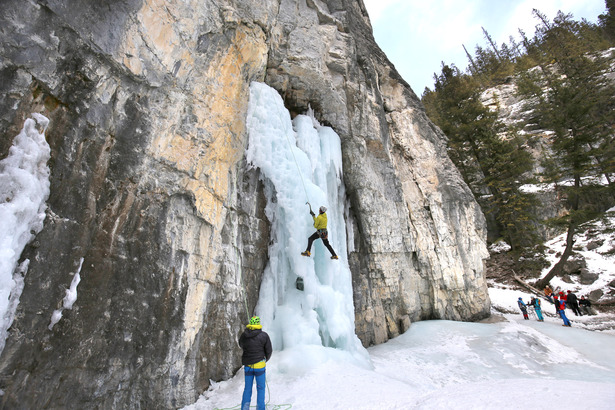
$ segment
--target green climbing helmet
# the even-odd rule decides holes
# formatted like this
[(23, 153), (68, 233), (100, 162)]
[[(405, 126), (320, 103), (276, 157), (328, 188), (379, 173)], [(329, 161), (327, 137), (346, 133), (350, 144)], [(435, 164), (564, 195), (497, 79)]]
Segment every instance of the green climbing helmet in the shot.
[(254, 316), (250, 319), (249, 324), (252, 325), (260, 325), (260, 317), (256, 316)]

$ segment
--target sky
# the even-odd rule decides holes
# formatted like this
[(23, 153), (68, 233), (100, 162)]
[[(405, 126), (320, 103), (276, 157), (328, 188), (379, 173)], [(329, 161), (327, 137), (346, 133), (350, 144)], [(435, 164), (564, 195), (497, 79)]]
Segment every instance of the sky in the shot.
[(461, 69), (465, 69), (468, 63), (463, 44), (473, 56), (476, 45), (486, 48), (486, 42), (481, 27), (485, 28), (497, 44), (507, 43), (511, 35), (518, 39), (518, 29), (521, 28), (528, 36), (533, 34), (537, 21), (532, 14), (532, 9), (537, 8), (551, 19), (556, 16), (558, 10), (572, 14), (576, 20), (583, 18), (595, 23), (598, 16), (606, 11), (604, 0), (513, 0), (364, 0), (370, 17), (376, 41), (402, 76), (407, 81), (418, 96), (422, 94), (425, 87), (433, 88), (433, 73), (441, 73), (441, 62), (453, 63)]

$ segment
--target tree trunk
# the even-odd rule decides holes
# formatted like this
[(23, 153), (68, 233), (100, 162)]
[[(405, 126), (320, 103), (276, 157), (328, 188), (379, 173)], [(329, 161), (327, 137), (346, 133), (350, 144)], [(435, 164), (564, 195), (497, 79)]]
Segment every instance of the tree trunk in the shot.
[(552, 268), (543, 278), (536, 282), (534, 286), (538, 289), (543, 289), (550, 281), (553, 277), (560, 274), (562, 270), (564, 265), (567, 261), (573, 250), (574, 240), (574, 235), (576, 231), (576, 223), (571, 222), (568, 227), (566, 242), (566, 247), (560, 259)]
[(580, 175), (576, 174), (575, 177), (575, 185), (574, 190), (571, 194), (571, 211), (566, 240), (566, 247), (560, 259), (544, 277), (535, 283), (535, 287), (542, 290), (548, 284), (553, 277), (561, 273), (564, 265), (567, 261), (573, 250), (574, 238), (578, 224), (578, 220), (575, 214), (579, 207), (579, 198), (578, 194), (581, 180)]

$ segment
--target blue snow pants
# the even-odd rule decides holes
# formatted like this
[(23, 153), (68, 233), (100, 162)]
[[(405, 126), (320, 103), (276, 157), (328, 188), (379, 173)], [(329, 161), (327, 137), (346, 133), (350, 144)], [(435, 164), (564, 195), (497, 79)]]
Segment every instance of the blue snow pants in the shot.
[(564, 310), (559, 310), (560, 317), (561, 317), (563, 321), (565, 326), (571, 326), (571, 324), (569, 320), (567, 318), (565, 314)]
[(241, 410), (249, 410), (251, 401), (253, 381), (256, 379), (257, 398), (257, 410), (266, 410), (265, 401), (266, 373), (264, 368), (258, 369), (254, 369), (248, 366), (244, 366), (245, 380), (245, 385), (242, 400)]
[(541, 312), (541, 308), (535, 308), (535, 311), (539, 321), (543, 321), (544, 319)]

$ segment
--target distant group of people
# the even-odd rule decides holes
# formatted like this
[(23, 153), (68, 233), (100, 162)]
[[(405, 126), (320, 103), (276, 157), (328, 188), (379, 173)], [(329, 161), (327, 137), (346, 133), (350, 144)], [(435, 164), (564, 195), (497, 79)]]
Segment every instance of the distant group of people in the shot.
[(577, 297), (571, 290), (567, 290), (565, 294), (562, 290), (557, 294), (555, 294), (548, 284), (544, 290), (545, 296), (553, 302), (554, 298), (555, 299), (563, 300), (567, 308), (571, 309), (576, 316), (591, 315), (595, 315), (597, 314), (593, 308), (592, 308), (590, 300), (583, 295), (579, 300)]
[[(555, 305), (556, 313), (563, 321), (563, 326), (571, 327), (571, 322), (567, 317), (565, 312), (566, 308), (571, 309), (576, 316), (591, 315), (595, 315), (596, 313), (591, 306), (591, 301), (583, 296), (579, 299), (572, 291), (568, 290), (564, 293), (563, 291), (556, 293), (547, 285), (544, 290), (545, 297)], [(526, 303), (520, 296), (517, 302), (525, 320), (529, 320), (529, 313), (535, 313), (536, 317), (538, 321), (544, 321), (540, 299), (536, 297), (532, 297), (530, 301)]]

